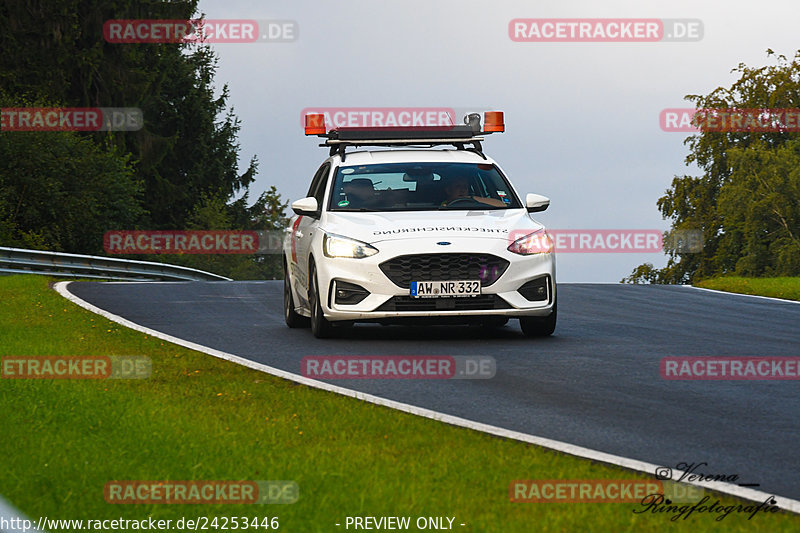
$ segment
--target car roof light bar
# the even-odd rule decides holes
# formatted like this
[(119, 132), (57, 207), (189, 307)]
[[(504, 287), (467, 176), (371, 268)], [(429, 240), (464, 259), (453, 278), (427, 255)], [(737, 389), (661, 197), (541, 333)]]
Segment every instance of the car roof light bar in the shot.
[[(482, 151), (481, 143), (484, 139), (481, 135), (504, 132), (504, 116), (502, 111), (487, 111), (484, 115), (484, 128), (481, 132), (480, 115), (475, 112), (464, 117), (465, 125), (417, 127), (382, 127), (362, 128), (346, 127), (326, 131), (323, 114), (308, 114), (305, 118), (305, 134), (327, 138), (321, 147), (330, 147), (330, 156), (339, 153), (344, 161), (346, 146), (382, 146), (386, 147), (409, 146), (422, 146), (431, 147), (441, 145), (454, 145), (457, 149), (473, 151), (486, 159)], [(465, 145), (472, 145), (471, 149)]]

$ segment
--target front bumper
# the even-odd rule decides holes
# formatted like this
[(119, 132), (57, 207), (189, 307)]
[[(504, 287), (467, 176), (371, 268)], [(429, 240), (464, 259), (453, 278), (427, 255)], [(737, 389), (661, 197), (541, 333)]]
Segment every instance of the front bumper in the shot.
[[(331, 258), (325, 257), (316, 261), (324, 317), (331, 321), (359, 321), (411, 317), (464, 317), (501, 316), (505, 317), (544, 316), (550, 315), (556, 298), (555, 259), (554, 254), (538, 254), (524, 257), (505, 250), (506, 240), (469, 238), (471, 239), (451, 239), (452, 243), (445, 252), (439, 247), (432, 248), (416, 240), (391, 241), (378, 244), (379, 253), (363, 259)], [(488, 287), (483, 287), (481, 296), (472, 298), (410, 299), (409, 288), (398, 287), (384, 273), (378, 265), (397, 256), (425, 253), (471, 253), (492, 254), (510, 262), (504, 273)], [(360, 302), (353, 304), (336, 303), (335, 293), (337, 281), (363, 287), (369, 294)], [(548, 278), (546, 299), (538, 301), (531, 301), (517, 291), (532, 279)], [(417, 278), (416, 281), (438, 281)], [(443, 300), (455, 301), (446, 304)]]

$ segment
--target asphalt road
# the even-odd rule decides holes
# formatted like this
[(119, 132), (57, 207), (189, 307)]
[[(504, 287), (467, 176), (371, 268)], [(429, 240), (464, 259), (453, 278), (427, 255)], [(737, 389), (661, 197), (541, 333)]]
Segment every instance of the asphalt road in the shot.
[(758, 490), (800, 500), (800, 433), (798, 381), (670, 381), (661, 378), (658, 364), (664, 356), (800, 356), (800, 304), (703, 291), (684, 287), (581, 284), (559, 284), (559, 322), (554, 337), (530, 340), (521, 334), (516, 319), (493, 333), (463, 326), (424, 328), (357, 324), (342, 338), (320, 341), (311, 336), (310, 330), (286, 328), (282, 314), (282, 281), (261, 282), (165, 283), (72, 283), (70, 292), (97, 306), (139, 324), (184, 339), (299, 374), (301, 358), (308, 355), (491, 355), (497, 360), (496, 378), (486, 380), (336, 380), (334, 384), (472, 420), (674, 468), (680, 462), (709, 464), (698, 471), (710, 474), (739, 475), (738, 483), (759, 483)]

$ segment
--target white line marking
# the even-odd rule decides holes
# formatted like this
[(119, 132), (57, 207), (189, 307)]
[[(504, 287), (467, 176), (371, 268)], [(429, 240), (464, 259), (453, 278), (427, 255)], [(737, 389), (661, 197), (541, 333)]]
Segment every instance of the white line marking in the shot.
[(800, 304), (800, 301), (771, 297), (756, 295), (752, 295), (719, 290), (697, 287), (690, 285), (681, 285), (682, 287), (686, 287), (691, 288), (696, 290), (707, 291), (721, 294), (747, 297), (763, 299), (781, 302), (784, 303)]
[[(35, 533), (42, 533), (42, 530), (38, 528), (42, 525), (32, 521), (30, 529), (25, 529), (24, 521), (29, 519), (1, 497), (0, 498), (0, 522), (6, 523), (8, 527), (4, 529), (0, 529), (0, 533), (20, 533), (24, 532)], [(41, 516), (39, 520), (41, 521)]]
[[(139, 325), (124, 318), (94, 306), (69, 292), (68, 285), (73, 282), (56, 282), (54, 287), (57, 292), (77, 305), (129, 328), (172, 343), (304, 385), (354, 398), (371, 403), (457, 426), (474, 430), (497, 436), (537, 445), (579, 457), (602, 462), (645, 473), (653, 476), (657, 468), (670, 465), (658, 465), (603, 452), (533, 435), (506, 429), (391, 400), (311, 379), (179, 338)], [(779, 508), (796, 513), (800, 513), (800, 501), (794, 500), (729, 483), (710, 481), (684, 481), (684, 483), (761, 503), (770, 497), (774, 497)], [(673, 473), (679, 476), (685, 472), (673, 468)]]

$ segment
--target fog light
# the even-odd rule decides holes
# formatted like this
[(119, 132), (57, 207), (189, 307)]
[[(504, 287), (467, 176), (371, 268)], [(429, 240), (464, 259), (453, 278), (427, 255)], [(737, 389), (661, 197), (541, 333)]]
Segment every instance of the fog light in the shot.
[(550, 280), (549, 276), (544, 276), (528, 282), (518, 289), (518, 292), (529, 301), (546, 301), (549, 297)]
[(362, 302), (370, 293), (365, 289), (358, 285), (341, 281), (336, 281), (335, 283), (334, 300), (336, 304), (352, 305)]

